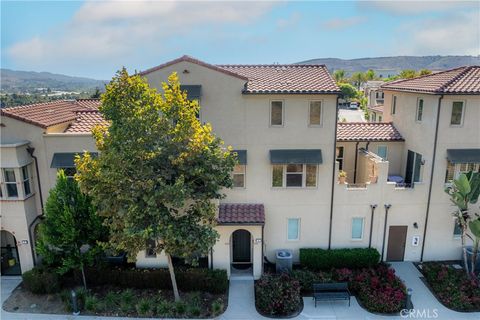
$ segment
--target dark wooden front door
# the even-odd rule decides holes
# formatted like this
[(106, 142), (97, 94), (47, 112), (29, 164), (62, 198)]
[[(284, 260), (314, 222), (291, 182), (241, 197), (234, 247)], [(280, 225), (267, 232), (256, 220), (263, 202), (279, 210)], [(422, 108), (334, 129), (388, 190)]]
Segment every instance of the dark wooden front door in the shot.
[(406, 244), (407, 226), (390, 226), (389, 230), (389, 234), (387, 252), (387, 261), (403, 261), (404, 259), (405, 248)]
[(245, 230), (238, 230), (233, 233), (232, 238), (232, 263), (251, 263), (251, 236), (249, 232)]

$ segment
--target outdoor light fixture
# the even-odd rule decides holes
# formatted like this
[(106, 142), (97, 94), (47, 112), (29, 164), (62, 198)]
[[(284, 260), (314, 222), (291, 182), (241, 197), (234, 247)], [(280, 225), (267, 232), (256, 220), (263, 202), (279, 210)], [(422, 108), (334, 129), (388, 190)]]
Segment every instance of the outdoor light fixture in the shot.
[(413, 225), (414, 228), (417, 229), (418, 229), (418, 223), (416, 222), (414, 222)]

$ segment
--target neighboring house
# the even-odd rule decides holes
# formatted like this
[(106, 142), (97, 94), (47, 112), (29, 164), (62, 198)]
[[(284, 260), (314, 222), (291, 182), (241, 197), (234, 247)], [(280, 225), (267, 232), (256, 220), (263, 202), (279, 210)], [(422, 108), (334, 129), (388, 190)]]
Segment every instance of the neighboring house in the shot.
[[(392, 93), (397, 96), (396, 112), (382, 123), (339, 123), (336, 129), (338, 88), (324, 66), (312, 65), (213, 65), (185, 56), (140, 73), (152, 87), (159, 88), (172, 72), (177, 72), (189, 99), (198, 99), (202, 107), (199, 117), (200, 121), (211, 123), (216, 134), (237, 151), (239, 163), (233, 173), (235, 187), (226, 191), (227, 196), (219, 205), (217, 232), (221, 235), (208, 258), (210, 267), (226, 269), (229, 274), (243, 268), (257, 279), (262, 272), (264, 257), (274, 262), (276, 249), (291, 249), (297, 262), (300, 247), (375, 247), (381, 252), (383, 260), (421, 260), (426, 212), (431, 211), (427, 233), (424, 259), (456, 259), (460, 257), (460, 243), (454, 239), (450, 204), (443, 194), (444, 181), (433, 188), (435, 197), (429, 197), (431, 165), (435, 136), (430, 124), (435, 122), (435, 102), (439, 97), (436, 93), (420, 94), (385, 87), (387, 111)], [(10, 251), (18, 250), (22, 272), (33, 267), (34, 230), (49, 190), (54, 185), (57, 168), (66, 168), (70, 174), (74, 173), (73, 156), (84, 150), (96, 152), (90, 129), (97, 123), (104, 121), (98, 111), (98, 100), (62, 101), (3, 109), (1, 122), (2, 214), (2, 247), (10, 242)], [(457, 129), (458, 134), (441, 133), (437, 136), (451, 144), (450, 149), (468, 148), (467, 153), (475, 158), (480, 146), (478, 131), (480, 90), (478, 77), (472, 76), (464, 80), (471, 89), (470, 96), (460, 96), (469, 115), (461, 128), (446, 126), (445, 131)], [(412, 105), (408, 95), (426, 96), (422, 117), (427, 128), (417, 132), (415, 119), (410, 119)], [(165, 266), (165, 257), (144, 251), (137, 256), (137, 267)], [(438, 169), (434, 170), (436, 184), (443, 176), (447, 166), (446, 153), (437, 157)], [(463, 170), (459, 157), (465, 153), (457, 150), (450, 157), (452, 170)], [(348, 173), (347, 184), (337, 184), (339, 166)], [(445, 93), (441, 103), (448, 109), (453, 100)], [(447, 74), (449, 80), (457, 79), (458, 73)], [(457, 122), (459, 105), (455, 103), (455, 113)], [(446, 250), (437, 243), (447, 241)], [(478, 74), (478, 68), (469, 68)], [(391, 205), (388, 210), (383, 205)]]
[(365, 85), (364, 92), (367, 99), (367, 108), (369, 115), (369, 122), (382, 122), (383, 116), (384, 92), (380, 89), (381, 85), (385, 83), (384, 81), (368, 81)]
[(383, 115), (383, 111), (384, 107), (383, 104), (381, 105), (379, 105), (368, 107), (369, 121), (372, 122), (383, 122), (384, 117)]

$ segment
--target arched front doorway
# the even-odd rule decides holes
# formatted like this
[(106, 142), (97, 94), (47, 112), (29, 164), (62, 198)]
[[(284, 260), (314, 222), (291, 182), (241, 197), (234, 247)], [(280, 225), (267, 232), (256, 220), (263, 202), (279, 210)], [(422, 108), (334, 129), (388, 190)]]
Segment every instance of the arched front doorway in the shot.
[(8, 231), (3, 230), (0, 232), (1, 236), (1, 275), (21, 275), (20, 261), (18, 252), (17, 243), (15, 237)]
[(252, 258), (252, 239), (251, 235), (249, 231), (242, 229), (234, 231), (231, 237), (231, 261), (232, 267), (238, 270), (245, 270), (251, 268), (253, 263)]

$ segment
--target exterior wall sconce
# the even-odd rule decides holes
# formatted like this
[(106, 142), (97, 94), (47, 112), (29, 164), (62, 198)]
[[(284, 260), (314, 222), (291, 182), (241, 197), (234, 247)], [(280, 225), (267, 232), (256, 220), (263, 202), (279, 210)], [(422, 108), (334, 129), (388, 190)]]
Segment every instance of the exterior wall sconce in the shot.
[(418, 229), (418, 223), (416, 222), (414, 222), (413, 225), (414, 228), (417, 229)]

